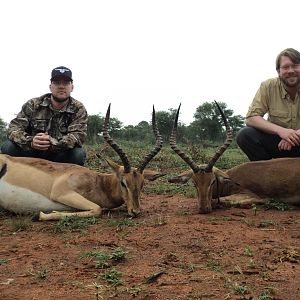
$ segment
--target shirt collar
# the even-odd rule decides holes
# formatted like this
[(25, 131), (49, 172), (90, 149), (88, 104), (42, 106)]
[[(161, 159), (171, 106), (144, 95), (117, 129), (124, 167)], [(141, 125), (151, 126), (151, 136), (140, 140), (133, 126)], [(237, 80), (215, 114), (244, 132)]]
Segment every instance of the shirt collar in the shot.
[[(64, 108), (60, 110), (60, 112), (75, 113), (75, 105), (74, 103), (75, 99), (71, 97), (69, 102)], [(40, 105), (45, 107), (49, 107), (52, 111), (53, 109), (53, 108), (51, 104), (51, 94), (49, 93), (50, 94), (46, 94), (42, 97), (43, 99), (42, 103)]]

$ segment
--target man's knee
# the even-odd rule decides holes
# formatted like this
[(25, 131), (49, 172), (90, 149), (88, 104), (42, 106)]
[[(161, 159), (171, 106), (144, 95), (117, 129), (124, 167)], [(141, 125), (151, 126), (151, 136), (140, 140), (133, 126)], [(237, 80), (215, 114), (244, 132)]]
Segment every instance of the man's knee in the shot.
[(75, 148), (65, 151), (56, 153), (55, 155), (51, 156), (50, 160), (58, 162), (70, 163), (79, 165), (83, 166), (85, 162), (86, 158), (86, 153), (83, 148), (79, 147), (75, 147)]
[(7, 139), (8, 140), (5, 140), (1, 146), (1, 153), (13, 156), (20, 156), (22, 151), (23, 150), (19, 147), (13, 142), (11, 140)]
[(243, 145), (244, 144), (246, 140), (248, 140), (249, 135), (249, 131), (251, 131), (251, 128), (249, 127), (244, 127), (242, 128), (238, 131), (238, 132), (236, 136), (236, 141), (239, 146)]
[(83, 166), (85, 162), (86, 158), (86, 153), (83, 148), (79, 147), (76, 147), (71, 150), (72, 152), (72, 154), (70, 156), (70, 163), (78, 164), (79, 165)]

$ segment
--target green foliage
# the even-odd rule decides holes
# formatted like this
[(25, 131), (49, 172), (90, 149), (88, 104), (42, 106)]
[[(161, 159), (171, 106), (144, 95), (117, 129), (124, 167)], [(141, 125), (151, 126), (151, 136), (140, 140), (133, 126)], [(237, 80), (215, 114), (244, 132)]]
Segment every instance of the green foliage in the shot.
[(96, 258), (95, 259), (95, 267), (98, 268), (103, 269), (110, 268), (111, 266), (111, 262), (117, 262), (121, 261), (125, 259), (128, 252), (126, 252), (123, 248), (117, 247), (110, 252), (104, 251), (92, 251), (81, 254), (81, 258), (92, 257)]
[[(214, 103), (205, 102), (197, 108), (194, 117), (194, 121), (188, 126), (188, 137), (194, 141), (198, 142), (209, 141), (219, 141), (224, 139), (225, 134), (224, 123), (217, 107)], [(218, 102), (225, 115), (232, 130), (234, 135), (244, 124), (244, 118), (239, 115), (233, 115), (233, 110), (227, 108), (227, 104), (223, 102)]]
[(76, 216), (73, 216), (69, 217), (65, 217), (56, 222), (54, 229), (54, 232), (81, 232), (89, 226), (92, 225), (99, 223), (97, 219), (93, 217), (89, 218), (83, 218)]
[(48, 275), (48, 273), (49, 273), (47, 269), (40, 269), (42, 270), (33, 271), (29, 271), (29, 274), (39, 279), (46, 279)]
[(135, 221), (131, 219), (127, 218), (121, 219), (117, 219), (109, 218), (107, 221), (108, 226), (119, 227), (136, 226), (138, 223)]
[(18, 216), (15, 218), (13, 218), (6, 221), (6, 222), (11, 229), (15, 232), (26, 231), (31, 230), (32, 226), (32, 224), (31, 219), (27, 216)]
[(4, 265), (7, 264), (8, 261), (5, 259), (0, 259), (0, 265)]
[(221, 222), (226, 221), (231, 221), (232, 219), (232, 217), (224, 216), (211, 216), (213, 217), (209, 217), (207, 218), (211, 221), (223, 221)]
[[(89, 144), (93, 144), (103, 142), (101, 135), (105, 118), (99, 114), (97, 115), (90, 115), (88, 116), (88, 120), (87, 129), (88, 127), (87, 134), (87, 143)], [(122, 127), (122, 122), (116, 118), (111, 117), (113, 118), (110, 118), (109, 130), (110, 134), (114, 135), (117, 137)]]
[(268, 287), (264, 289), (261, 293), (258, 298), (258, 300), (262, 300), (273, 299), (275, 298), (273, 297), (275, 293), (274, 288), (270, 287)]
[(217, 272), (221, 272), (222, 268), (221, 270), (221, 266), (219, 262), (215, 260), (210, 260), (212, 261), (208, 262), (207, 267), (212, 271)]
[(126, 292), (132, 297), (136, 297), (144, 290), (139, 286), (134, 286), (132, 287), (126, 287)]
[[(214, 103), (205, 102), (197, 108), (194, 116), (194, 120), (188, 125), (178, 122), (177, 135), (177, 143), (185, 143), (188, 141), (193, 141), (193, 143), (199, 143), (206, 144), (211, 142), (222, 141), (225, 137), (225, 131), (223, 121), (217, 108)], [(152, 123), (142, 120), (137, 126), (131, 125), (123, 126), (121, 121), (116, 118), (111, 117), (109, 128), (110, 135), (115, 139), (119, 141), (142, 141), (148, 143), (153, 142), (154, 138), (153, 139)], [(162, 136), (164, 141), (168, 143), (170, 135), (173, 125), (177, 109), (171, 108), (167, 111), (156, 111), (156, 120), (159, 131)], [(101, 134), (104, 121), (105, 118), (100, 114), (96, 115), (90, 115), (88, 118), (88, 130), (87, 143), (90, 144), (103, 143), (103, 139)], [(233, 110), (227, 108), (227, 104), (223, 102), (219, 102), (219, 103), (229, 123), (234, 135), (240, 128), (244, 126), (244, 118), (240, 115), (233, 115)], [(151, 112), (149, 112), (149, 120), (150, 118)]]
[(266, 208), (269, 209), (275, 209), (283, 211), (290, 210), (294, 209), (295, 207), (292, 205), (282, 202), (278, 199), (269, 199), (265, 205)]
[(244, 248), (243, 255), (251, 257), (253, 256), (253, 252), (251, 247), (248, 245)]
[(0, 117), (0, 143), (1, 143), (5, 140), (6, 136), (7, 125)]
[(175, 117), (177, 109), (169, 109), (169, 111), (168, 112), (164, 111), (157, 111), (156, 114), (156, 119), (158, 128), (165, 141), (168, 141), (172, 130)]
[(239, 284), (237, 283), (235, 283), (232, 287), (232, 289), (235, 294), (239, 294), (243, 295), (243, 296), (249, 292), (249, 290), (248, 286)]
[(260, 222), (258, 226), (259, 227), (264, 227), (262, 228), (273, 226), (277, 224), (272, 220), (264, 220)]
[(122, 272), (119, 271), (114, 268), (110, 268), (112, 269), (105, 270), (104, 275), (103, 273), (100, 277), (106, 281), (109, 284), (113, 286), (116, 286), (123, 285), (123, 281), (119, 278), (122, 276)]

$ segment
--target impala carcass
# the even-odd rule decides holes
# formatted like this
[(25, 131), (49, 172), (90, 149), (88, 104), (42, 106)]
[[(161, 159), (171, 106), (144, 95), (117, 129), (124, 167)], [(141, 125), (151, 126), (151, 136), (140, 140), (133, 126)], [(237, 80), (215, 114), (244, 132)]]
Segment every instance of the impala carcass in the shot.
[(215, 185), (213, 189), (213, 198), (221, 197), (220, 202), (236, 205), (264, 204), (271, 200), (275, 200), (294, 205), (300, 205), (300, 193), (298, 185), (300, 182), (300, 158), (278, 158), (276, 159), (261, 161), (254, 161), (241, 164), (230, 169), (225, 172), (226, 176), (222, 176), (217, 179), (218, 185)]
[(226, 118), (222, 110), (216, 101), (215, 102), (219, 110), (226, 128), (226, 139), (223, 145), (218, 149), (214, 155), (207, 164), (198, 165), (189, 157), (182, 151), (177, 147), (176, 141), (178, 122), (179, 113), (181, 105), (180, 104), (176, 114), (173, 127), (170, 138), (170, 145), (177, 155), (178, 155), (189, 165), (191, 169), (173, 178), (169, 179), (169, 182), (174, 183), (185, 183), (191, 178), (197, 191), (199, 207), (199, 213), (208, 213), (212, 211), (212, 199), (213, 187), (217, 180), (217, 179), (221, 177), (228, 178), (227, 174), (217, 169), (213, 166), (229, 146), (232, 141), (232, 132), (230, 128)]
[(126, 203), (129, 216), (136, 216), (140, 211), (140, 200), (144, 179), (153, 180), (165, 174), (154, 171), (145, 168), (160, 150), (162, 146), (162, 138), (157, 129), (155, 117), (155, 111), (153, 106), (152, 121), (153, 130), (156, 138), (155, 147), (141, 162), (137, 168), (133, 168), (130, 164), (126, 154), (110, 136), (108, 131), (110, 115), (110, 104), (107, 111), (103, 128), (103, 137), (119, 156), (124, 166), (120, 166), (107, 158), (107, 162), (114, 172), (110, 174), (100, 173), (78, 165), (62, 163), (56, 163), (37, 158), (11, 157), (0, 153), (0, 207), (12, 212), (23, 214), (28, 213), (38, 214), (38, 220), (57, 220), (67, 216), (79, 216), (84, 217), (99, 216), (103, 208), (112, 209)]
[[(199, 196), (200, 190), (204, 196), (208, 195), (208, 198), (201, 198), (208, 201), (209, 208), (211, 204), (211, 199), (217, 199), (220, 203), (243, 206), (249, 206), (252, 204), (267, 204), (271, 199), (293, 205), (300, 205), (300, 192), (298, 186), (300, 180), (300, 158), (278, 158), (270, 160), (248, 162), (236, 166), (230, 169), (225, 172), (213, 167), (213, 175), (214, 179), (212, 183), (212, 192), (210, 186), (203, 182), (204, 176), (199, 181), (199, 172), (197, 177), (198, 181), (194, 179), (194, 183), (200, 183), (196, 186)], [(185, 172), (173, 178), (169, 179), (170, 182), (177, 183), (185, 183), (195, 175), (192, 169)]]
[(232, 140), (232, 136), (230, 128), (226, 119), (219, 106), (218, 107), (226, 127), (227, 138), (223, 146), (219, 149), (211, 160), (205, 165), (198, 166), (194, 161), (177, 148), (176, 143), (176, 135), (179, 109), (178, 109), (172, 133), (170, 139), (170, 144), (172, 149), (192, 168), (175, 177), (168, 180), (169, 182), (176, 183), (185, 183), (192, 178), (197, 191), (200, 209), (200, 213), (208, 213), (212, 211), (212, 199), (216, 199), (222, 203), (234, 205), (243, 205), (248, 206), (252, 204), (263, 204), (273, 199), (290, 204), (300, 204), (300, 192), (298, 186), (300, 182), (300, 158), (279, 158), (270, 160), (249, 162), (238, 165), (225, 172), (213, 166), (228, 147)]

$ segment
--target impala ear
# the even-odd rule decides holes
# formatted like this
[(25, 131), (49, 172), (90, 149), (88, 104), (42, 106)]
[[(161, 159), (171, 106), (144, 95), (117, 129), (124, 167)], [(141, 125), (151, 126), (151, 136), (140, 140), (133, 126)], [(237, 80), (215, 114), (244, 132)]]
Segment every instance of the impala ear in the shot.
[(187, 171), (177, 176), (173, 177), (169, 179), (168, 178), (168, 182), (173, 183), (180, 183), (182, 184), (188, 182), (188, 180), (193, 176), (193, 172), (194, 171), (190, 170), (188, 171)]
[(119, 171), (121, 167), (122, 166), (120, 166), (111, 160), (109, 159), (105, 159), (105, 160), (108, 165), (115, 173), (119, 173)]
[(160, 173), (160, 172), (148, 169), (145, 169), (143, 172), (143, 174), (144, 178), (150, 181), (153, 181), (161, 177), (166, 175), (166, 173)]
[(215, 167), (213, 167), (213, 171), (215, 175), (221, 183), (222, 181), (228, 179), (226, 180), (230, 179), (229, 175), (225, 172)]

